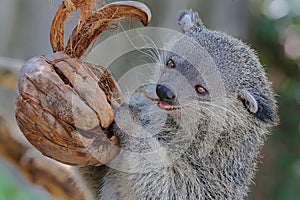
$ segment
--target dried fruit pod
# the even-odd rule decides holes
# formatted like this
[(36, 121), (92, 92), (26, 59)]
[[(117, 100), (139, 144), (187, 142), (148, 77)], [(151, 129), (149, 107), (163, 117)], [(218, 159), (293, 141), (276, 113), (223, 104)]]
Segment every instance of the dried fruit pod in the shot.
[[(64, 48), (64, 23), (70, 11), (62, 4), (53, 20), (50, 36), (54, 54), (46, 56), (35, 57), (26, 62), (20, 73), (16, 101), (16, 116), (19, 127), (29, 142), (45, 155), (63, 163), (78, 166), (85, 166), (90, 165), (97, 166), (108, 162), (119, 153), (118, 141), (109, 128), (114, 119), (113, 107), (118, 107), (122, 103), (120, 91), (116, 82), (110, 73), (103, 67), (81, 62), (79, 59), (100, 33), (109, 28), (111, 22), (119, 21), (127, 17), (140, 19), (146, 26), (150, 19), (150, 11), (145, 5), (137, 2), (126, 1), (109, 4), (95, 13), (85, 14), (85, 19), (80, 21), (73, 31), (69, 39), (68, 45)], [(75, 2), (83, 3), (83, 1), (74, 1), (75, 7), (84, 10)]]
[[(21, 130), (27, 139), (40, 151), (45, 155), (67, 164), (76, 165), (99, 165), (107, 162), (118, 154), (118, 150), (117, 143), (112, 134), (107, 129), (112, 122), (113, 118), (113, 111), (107, 99), (107, 95), (111, 97), (119, 91), (117, 87), (108, 90), (100, 87), (104, 79), (112, 85), (116, 83), (110, 75), (105, 68), (98, 66), (93, 69), (96, 73), (84, 64), (80, 63), (78, 59), (69, 56), (62, 52), (58, 52), (49, 56), (35, 57), (28, 61), (22, 68), (19, 78), (16, 102), (16, 115), (17, 121)], [(113, 103), (117, 105), (118, 101)], [(98, 77), (100, 73), (102, 77)]]

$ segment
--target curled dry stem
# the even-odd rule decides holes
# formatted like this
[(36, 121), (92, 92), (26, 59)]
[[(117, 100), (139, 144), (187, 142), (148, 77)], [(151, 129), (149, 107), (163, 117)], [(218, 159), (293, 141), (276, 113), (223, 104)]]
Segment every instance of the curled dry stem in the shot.
[[(63, 51), (72, 57), (80, 58), (85, 52), (91, 43), (93, 43), (100, 34), (105, 31), (109, 29), (112, 22), (118, 22), (124, 19), (129, 18), (137, 19), (141, 21), (145, 26), (149, 24), (151, 17), (151, 13), (149, 9), (142, 3), (131, 1), (123, 1), (110, 3), (103, 7), (99, 10), (94, 13), (92, 13), (91, 1), (75, 0), (71, 1), (75, 5), (75, 8), (68, 9), (65, 4), (71, 0), (68, 0), (63, 3), (58, 10), (53, 20), (53, 21), (50, 33), (50, 41), (54, 52)], [(69, 17), (70, 11), (75, 9), (80, 8), (81, 10), (81, 19), (78, 24), (74, 29), (69, 39), (66, 48), (64, 45), (64, 25), (67, 18)]]

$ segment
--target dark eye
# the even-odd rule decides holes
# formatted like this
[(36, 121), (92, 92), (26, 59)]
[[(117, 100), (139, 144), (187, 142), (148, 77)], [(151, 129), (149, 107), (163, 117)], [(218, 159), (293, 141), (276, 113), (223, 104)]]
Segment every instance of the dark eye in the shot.
[(170, 68), (175, 68), (175, 64), (173, 60), (171, 59), (169, 59), (166, 64), (167, 67)]
[(206, 95), (208, 93), (207, 89), (200, 85), (196, 85), (195, 88), (196, 92), (201, 95)]

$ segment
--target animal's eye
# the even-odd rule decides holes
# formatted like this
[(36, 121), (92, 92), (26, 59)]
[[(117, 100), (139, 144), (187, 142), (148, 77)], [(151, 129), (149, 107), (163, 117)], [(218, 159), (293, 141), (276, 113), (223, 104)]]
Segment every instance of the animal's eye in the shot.
[(196, 92), (201, 95), (206, 95), (208, 93), (207, 88), (206, 90), (203, 86), (199, 85), (196, 85), (195, 88)]
[(166, 64), (167, 67), (170, 68), (174, 68), (175, 66), (175, 64), (173, 60), (171, 59), (169, 59)]

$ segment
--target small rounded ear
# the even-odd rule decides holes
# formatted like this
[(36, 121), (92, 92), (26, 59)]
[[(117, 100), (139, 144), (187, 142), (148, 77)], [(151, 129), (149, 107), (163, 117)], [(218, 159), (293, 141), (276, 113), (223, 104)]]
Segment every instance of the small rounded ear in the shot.
[(241, 99), (244, 105), (248, 111), (254, 114), (258, 112), (258, 103), (257, 101), (252, 94), (245, 89), (242, 89), (239, 93), (238, 97)]
[(246, 109), (250, 112), (254, 114), (254, 116), (264, 122), (269, 123), (276, 123), (276, 106), (273, 101), (269, 99), (265, 96), (257, 92), (250, 92), (246, 89), (242, 89), (241, 91), (240, 89), (238, 96), (239, 98), (243, 103)]
[(203, 25), (202, 21), (201, 20), (198, 15), (198, 13), (194, 12), (191, 10), (183, 10), (179, 15), (178, 22), (184, 33), (188, 32), (191, 28), (196, 26), (199, 27)]

